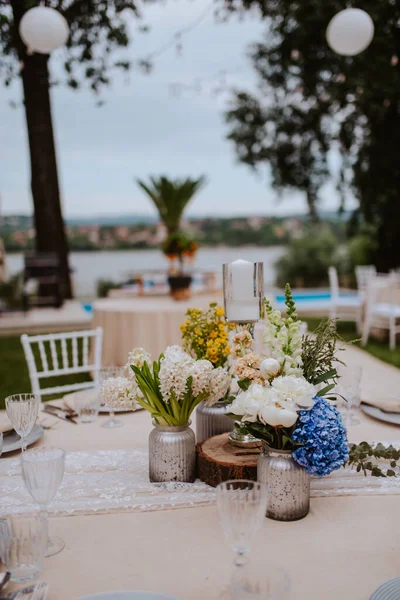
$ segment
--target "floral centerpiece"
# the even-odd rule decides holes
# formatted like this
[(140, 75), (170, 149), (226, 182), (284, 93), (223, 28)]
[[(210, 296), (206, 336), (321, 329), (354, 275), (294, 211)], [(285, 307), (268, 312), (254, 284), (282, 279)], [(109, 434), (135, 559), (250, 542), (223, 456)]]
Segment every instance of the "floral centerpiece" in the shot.
[(193, 481), (195, 477), (195, 436), (190, 427), (190, 416), (197, 405), (202, 401), (213, 404), (220, 398), (225, 396), (230, 384), (230, 377), (226, 370), (221, 367), (215, 368), (209, 360), (197, 360), (191, 356), (178, 346), (171, 346), (153, 363), (151, 357), (145, 350), (139, 348), (130, 353), (128, 361), (134, 377), (132, 389), (132, 399), (149, 412), (153, 418), (155, 429), (151, 432), (149, 440), (149, 466), (151, 481)]
[[(229, 366), (228, 362), (230, 354), (229, 333), (235, 326), (227, 322), (224, 316), (224, 309), (216, 303), (210, 303), (209, 308), (205, 310), (197, 308), (189, 308), (186, 313), (186, 318), (181, 327), (183, 348), (189, 355), (198, 360), (207, 360), (216, 368), (224, 368), (229, 374)], [(229, 409), (228, 403), (233, 399), (228, 388), (224, 395), (220, 397), (216, 403), (203, 402), (198, 405), (196, 412), (196, 437), (198, 442), (202, 442), (206, 438), (222, 433), (231, 431), (233, 427), (233, 421), (226, 416)]]
[(265, 449), (258, 462), (258, 479), (268, 480), (270, 495), (268, 514), (276, 519), (291, 520), (305, 516), (309, 509), (309, 474), (324, 476), (343, 465), (348, 460), (348, 445), (346, 432), (340, 413), (324, 396), (332, 390), (338, 377), (335, 363), (340, 362), (336, 355), (338, 336), (334, 322), (324, 318), (313, 336), (301, 336), (301, 322), (298, 318), (289, 284), (285, 290), (285, 302), (287, 309), (285, 317), (265, 301), (264, 336), (265, 354), (261, 355), (254, 351), (254, 341), (249, 331), (244, 329), (234, 336), (232, 353), (236, 360), (233, 369), (239, 379), (239, 386), (242, 390), (232, 404), (230, 410), (232, 418), (239, 420), (246, 431), (263, 441)]

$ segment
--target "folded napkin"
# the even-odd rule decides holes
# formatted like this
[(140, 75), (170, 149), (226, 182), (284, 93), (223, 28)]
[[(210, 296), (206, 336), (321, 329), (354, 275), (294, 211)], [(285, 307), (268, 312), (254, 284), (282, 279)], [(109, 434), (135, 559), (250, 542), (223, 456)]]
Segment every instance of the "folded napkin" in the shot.
[(369, 405), (380, 409), (384, 412), (391, 413), (400, 413), (400, 398), (393, 397), (389, 398), (379, 398), (367, 401), (363, 400), (363, 404)]
[(5, 411), (0, 413), (0, 433), (6, 433), (13, 430), (13, 428), (11, 424)]

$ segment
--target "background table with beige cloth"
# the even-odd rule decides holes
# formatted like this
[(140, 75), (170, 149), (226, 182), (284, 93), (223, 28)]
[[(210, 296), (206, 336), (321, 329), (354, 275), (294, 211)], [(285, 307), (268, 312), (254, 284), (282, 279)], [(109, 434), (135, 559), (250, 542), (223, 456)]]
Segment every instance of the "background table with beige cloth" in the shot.
[[(51, 534), (61, 536), (66, 543), (65, 551), (47, 560), (41, 576), (51, 584), (48, 600), (74, 600), (85, 594), (109, 590), (140, 589), (164, 592), (186, 600), (218, 599), (222, 589), (228, 581), (233, 557), (217, 519), (215, 506), (196, 508), (88, 516), (56, 517), (51, 519)], [(382, 496), (319, 498), (312, 499), (310, 513), (306, 519), (291, 523), (280, 523), (267, 519), (253, 546), (252, 558), (260, 568), (260, 573), (273, 572), (278, 567), (286, 567), (292, 582), (291, 600), (367, 600), (380, 583), (400, 575), (399, 551), (400, 547), (400, 501), (398, 495)], [(120, 416), (125, 425), (116, 431), (99, 427), (107, 416), (103, 416), (96, 423), (77, 426), (62, 421), (57, 428), (46, 431), (41, 444), (61, 446), (68, 451), (93, 449), (146, 447), (151, 425), (150, 416), (142, 411)], [(352, 348), (344, 357), (350, 366), (363, 361), (365, 367), (362, 387), (364, 396), (396, 394), (400, 388), (400, 371)], [(363, 416), (361, 425), (350, 429), (351, 440), (393, 440), (399, 438), (400, 429)]]
[(93, 302), (93, 327), (101, 326), (103, 330), (103, 366), (123, 366), (126, 362), (129, 351), (136, 347), (144, 347), (153, 357), (157, 357), (168, 345), (181, 343), (181, 338), (179, 326), (185, 319), (185, 311), (190, 307), (207, 308), (212, 301), (222, 303), (222, 295), (195, 295), (190, 300), (178, 302), (169, 297), (143, 297), (132, 299), (103, 299)]

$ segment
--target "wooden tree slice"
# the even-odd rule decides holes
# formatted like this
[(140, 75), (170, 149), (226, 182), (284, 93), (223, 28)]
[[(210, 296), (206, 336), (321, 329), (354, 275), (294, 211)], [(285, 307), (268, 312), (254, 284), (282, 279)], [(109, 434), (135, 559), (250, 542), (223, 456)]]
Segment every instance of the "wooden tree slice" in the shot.
[(244, 479), (257, 480), (257, 462), (260, 451), (256, 448), (247, 449), (236, 447), (230, 444), (228, 439), (229, 433), (224, 433), (205, 440), (197, 445), (197, 458), (198, 476), (200, 480), (215, 488), (221, 482), (234, 479)]

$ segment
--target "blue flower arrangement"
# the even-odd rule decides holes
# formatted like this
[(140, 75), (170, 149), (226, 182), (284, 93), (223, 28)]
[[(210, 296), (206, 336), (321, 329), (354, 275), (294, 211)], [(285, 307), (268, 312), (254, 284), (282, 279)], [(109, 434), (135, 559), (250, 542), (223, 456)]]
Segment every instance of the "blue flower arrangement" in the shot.
[(312, 409), (300, 411), (298, 420), (292, 435), (292, 440), (302, 445), (293, 452), (292, 456), (309, 474), (323, 477), (340, 468), (349, 459), (348, 443), (346, 429), (343, 424), (341, 415), (337, 409), (329, 404), (325, 399), (317, 396)]

